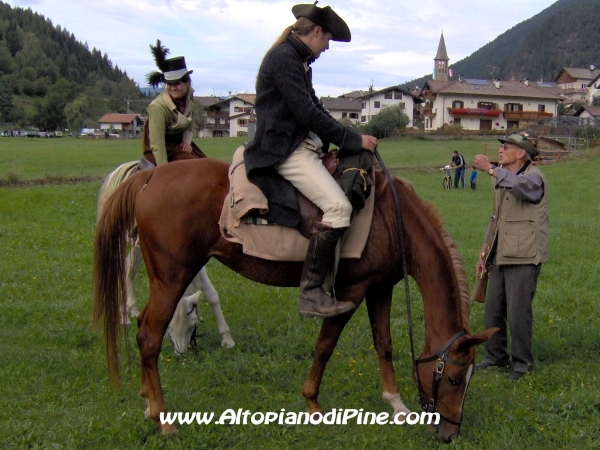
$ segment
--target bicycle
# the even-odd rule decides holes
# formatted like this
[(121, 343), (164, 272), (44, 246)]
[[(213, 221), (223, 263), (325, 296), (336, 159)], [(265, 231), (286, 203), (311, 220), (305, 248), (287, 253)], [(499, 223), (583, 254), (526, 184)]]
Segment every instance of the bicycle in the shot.
[(448, 190), (453, 188), (452, 187), (451, 166), (447, 165), (444, 167), (438, 169), (444, 172), (443, 186), (444, 190)]

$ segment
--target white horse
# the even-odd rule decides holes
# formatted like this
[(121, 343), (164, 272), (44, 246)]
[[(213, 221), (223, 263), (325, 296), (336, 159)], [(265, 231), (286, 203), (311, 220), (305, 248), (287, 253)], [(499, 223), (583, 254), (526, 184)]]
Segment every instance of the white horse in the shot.
[[(167, 332), (176, 353), (185, 353), (195, 334), (197, 322), (202, 319), (199, 308), (199, 300), (200, 292), (204, 293), (207, 302), (212, 308), (217, 324), (217, 328), (222, 337), (221, 346), (232, 348), (235, 344), (230, 335), (230, 330), (223, 315), (218, 294), (208, 278), (205, 267), (203, 267), (187, 288), (180, 301), (168, 328)], [(131, 234), (130, 239), (130, 250), (126, 260), (126, 304), (122, 315), (124, 324), (129, 325), (130, 319), (139, 315), (135, 293), (135, 279), (143, 258), (138, 240)], [(125, 163), (118, 167), (106, 177), (100, 189), (97, 212), (98, 218), (106, 201), (118, 186), (129, 177), (139, 170), (137, 161)]]

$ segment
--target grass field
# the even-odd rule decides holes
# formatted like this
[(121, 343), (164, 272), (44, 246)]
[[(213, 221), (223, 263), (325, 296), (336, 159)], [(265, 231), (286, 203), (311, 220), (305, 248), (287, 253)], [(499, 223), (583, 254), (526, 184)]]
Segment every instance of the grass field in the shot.
[[(101, 177), (119, 164), (139, 157), (140, 141), (0, 138), (0, 181), (46, 180), (53, 183), (41, 185), (14, 184), (0, 188), (0, 387), (0, 449), (122, 449), (126, 448), (225, 449), (292, 448), (334, 449), (441, 448), (477, 449), (534, 448), (600, 448), (600, 323), (598, 241), (600, 218), (600, 196), (597, 184), (600, 156), (592, 151), (542, 168), (549, 179), (551, 208), (550, 261), (543, 267), (534, 304), (534, 337), (535, 371), (516, 384), (508, 381), (506, 372), (492, 371), (475, 375), (468, 393), (461, 436), (448, 447), (431, 440), (422, 427), (357, 426), (216, 426), (183, 425), (178, 436), (166, 438), (157, 434), (157, 427), (142, 418), (144, 405), (137, 396), (140, 374), (134, 324), (128, 336), (132, 346), (131, 364), (124, 363), (122, 389), (115, 393), (108, 388), (101, 334), (91, 329), (91, 263), (97, 194)], [(300, 390), (312, 360), (313, 346), (321, 321), (299, 319), (297, 312), (297, 289), (270, 288), (244, 279), (212, 260), (207, 271), (221, 298), (222, 308), (237, 346), (230, 351), (219, 348), (220, 338), (208, 306), (202, 305), (204, 318), (197, 347), (185, 356), (175, 356), (167, 340), (161, 356), (161, 375), (168, 408), (173, 411), (200, 411), (220, 413), (229, 408), (256, 411), (302, 411), (306, 408)], [(483, 146), (477, 141), (427, 141), (396, 138), (381, 141), (380, 151), (388, 167), (414, 184), (418, 193), (439, 207), (474, 282), (473, 268), (491, 208), (492, 187), (488, 177), (479, 173), (478, 189), (442, 191), (442, 173), (436, 169), (449, 162), (452, 150), (458, 149), (470, 163)], [(382, 401), (379, 370), (363, 305), (342, 336), (324, 378), (320, 398), (324, 408), (361, 408), (372, 412), (390, 411)], [(406, 405), (418, 411), (416, 389), (410, 377), (410, 358), (402, 287), (395, 289), (392, 323), (398, 384)], [(227, 160), (242, 139), (214, 139), (196, 141), (208, 155)], [(418, 293), (412, 286), (418, 352), (423, 344), (422, 315)], [(483, 305), (472, 306), (471, 325), (476, 332), (483, 329)], [(148, 293), (143, 272), (138, 277), (138, 297), (143, 305)], [(69, 178), (95, 179), (99, 181), (54, 183)]]

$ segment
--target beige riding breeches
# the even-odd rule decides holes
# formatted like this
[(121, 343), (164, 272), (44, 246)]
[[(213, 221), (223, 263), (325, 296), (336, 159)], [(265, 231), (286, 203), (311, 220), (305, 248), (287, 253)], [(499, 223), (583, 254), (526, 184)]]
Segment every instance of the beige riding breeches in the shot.
[(352, 211), (352, 206), (346, 196), (319, 159), (321, 153), (320, 149), (322, 145), (318, 138), (314, 139), (306, 138), (287, 159), (275, 166), (278, 173), (284, 178), (289, 181), (303, 194), (323, 211), (322, 223), (329, 224), (334, 228), (340, 228), (349, 227)]

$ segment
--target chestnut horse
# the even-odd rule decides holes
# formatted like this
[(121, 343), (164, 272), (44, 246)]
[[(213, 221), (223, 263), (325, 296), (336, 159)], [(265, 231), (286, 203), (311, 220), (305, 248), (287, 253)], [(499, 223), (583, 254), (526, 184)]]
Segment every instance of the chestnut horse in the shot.
[[(123, 262), (126, 255), (125, 233), (136, 221), (150, 284), (150, 299), (138, 319), (139, 330), (137, 336), (142, 368), (140, 396), (147, 401), (146, 415), (158, 423), (163, 434), (177, 432), (173, 425), (160, 423), (160, 413), (167, 413), (157, 367), (164, 334), (180, 297), (197, 272), (213, 257), (246, 278), (273, 286), (298, 287), (303, 262), (279, 262), (264, 260), (243, 254), (240, 245), (228, 242), (221, 236), (218, 223), (224, 199), (229, 190), (228, 163), (208, 158), (167, 164), (150, 171), (139, 172), (121, 185), (107, 202), (97, 227), (94, 252), (94, 323), (103, 322), (109, 379), (116, 384), (119, 379), (119, 307), (125, 294)], [(417, 283), (424, 303), (425, 345), (419, 360), (413, 362), (413, 376), (424, 408), (441, 416), (436, 436), (445, 443), (458, 435), (462, 421), (464, 397), (474, 369), (475, 346), (487, 340), (496, 329), (471, 336), (469, 321), (470, 307), (466, 272), (454, 243), (443, 228), (439, 214), (433, 207), (420, 199), (408, 183), (394, 178), (393, 183), (399, 195), (404, 232), (406, 271)], [(403, 278), (404, 269), (398, 222), (391, 187), (382, 172), (375, 172), (377, 185), (372, 227), (361, 259), (341, 259), (337, 273), (336, 292), (338, 299), (359, 304), (365, 299), (382, 378), (383, 399), (393, 407), (395, 414), (410, 412), (401, 401), (393, 368), (390, 316), (393, 286)], [(311, 369), (302, 389), (310, 413), (322, 412), (317, 396), (324, 371), (343, 329), (353, 315), (353, 311), (323, 320)]]

